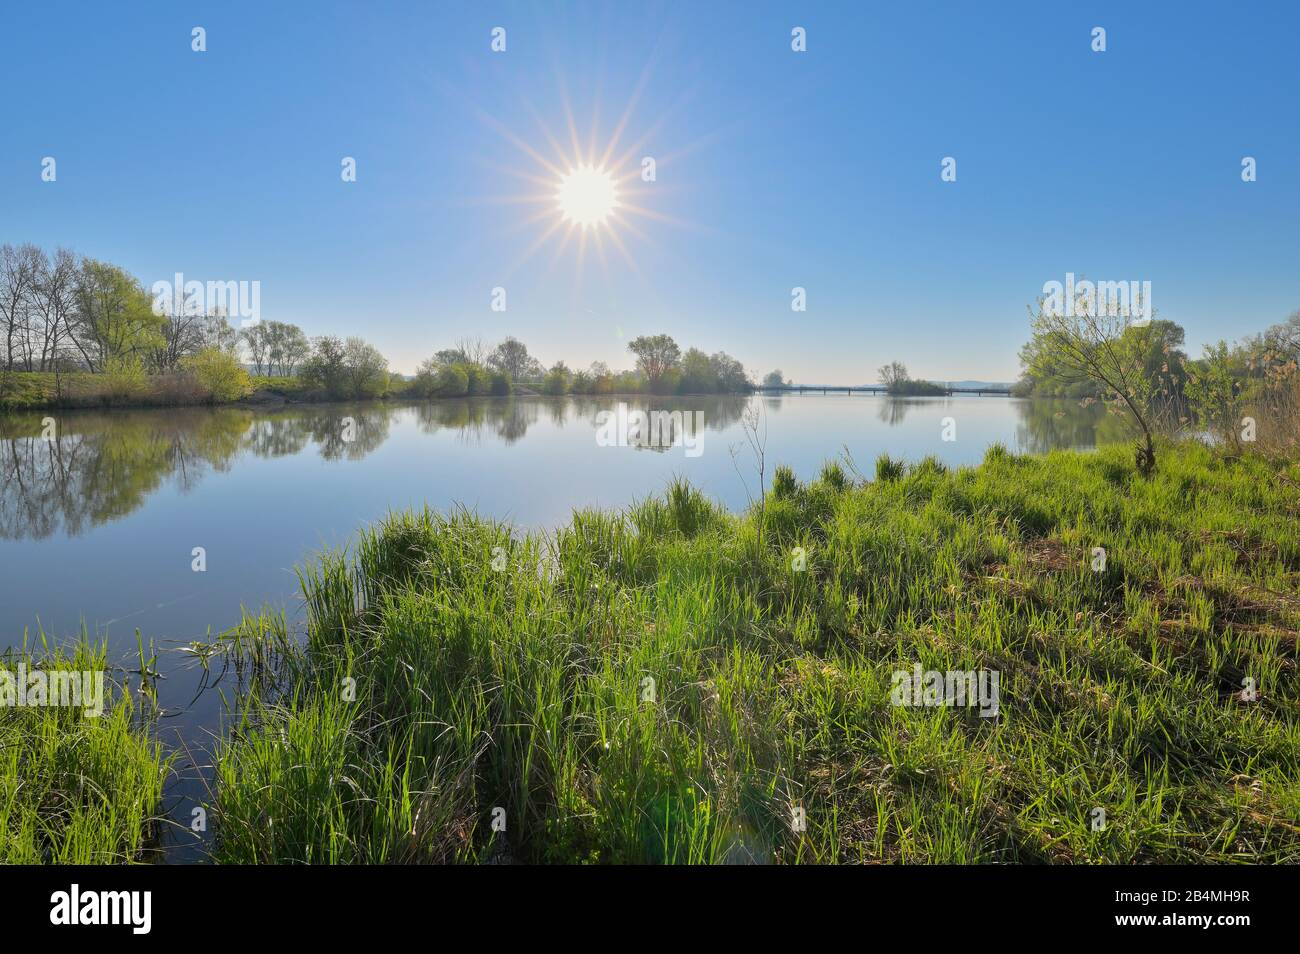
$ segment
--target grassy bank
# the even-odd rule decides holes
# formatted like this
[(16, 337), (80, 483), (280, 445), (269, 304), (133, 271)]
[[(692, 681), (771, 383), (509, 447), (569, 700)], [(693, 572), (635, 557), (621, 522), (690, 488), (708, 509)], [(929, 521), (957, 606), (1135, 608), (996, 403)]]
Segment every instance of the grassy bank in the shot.
[[(1222, 456), (1195, 444), (1167, 450), (1153, 479), (1136, 476), (1128, 447), (1026, 458), (991, 449), (981, 467), (949, 472), (931, 459), (907, 468), (884, 460), (867, 481), (832, 463), (807, 487), (780, 470), (764, 506), (731, 516), (682, 484), (622, 514), (582, 512), (553, 537), (520, 536), (467, 514), (403, 513), (364, 533), (350, 554), (331, 554), (302, 572), (310, 625), (305, 647), (282, 666), (280, 683), (246, 714), (217, 763), (217, 860), (227, 862), (535, 861), (540, 862), (1300, 862), (1300, 690), (1296, 674), (1300, 620), (1300, 467)], [(994, 718), (967, 707), (894, 705), (893, 674), (922, 670), (998, 672), (1001, 698)], [(262, 646), (280, 625), (268, 618), (241, 627), (243, 645)]]
[[(57, 375), (52, 372), (0, 372), (0, 411), (12, 411), (69, 408), (125, 408), (190, 406), (214, 403), (210, 395), (197, 386), (193, 378), (183, 374), (150, 375), (129, 388), (122, 387), (108, 375), (74, 372)], [(278, 377), (252, 376), (251, 381), (253, 391), (241, 402), (262, 403), (269, 401), (321, 401), (329, 399), (327, 394), (298, 377)]]
[[(107, 864), (142, 860), (157, 838), (162, 787), (172, 762), (151, 738), (128, 694), (116, 690), (106, 672), (103, 712), (97, 716), (86, 715), (84, 707), (41, 705), (0, 705), (0, 864)], [(21, 664), (28, 673), (36, 666), (45, 672), (105, 672), (105, 649), (82, 643), (66, 654), (13, 651), (0, 656), (0, 674), (19, 675)]]

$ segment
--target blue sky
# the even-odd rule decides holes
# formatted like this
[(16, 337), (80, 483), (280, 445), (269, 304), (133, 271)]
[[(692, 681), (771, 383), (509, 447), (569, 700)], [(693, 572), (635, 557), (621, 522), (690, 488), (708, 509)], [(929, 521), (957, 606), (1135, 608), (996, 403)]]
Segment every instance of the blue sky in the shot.
[[(148, 285), (182, 271), (188, 279), (260, 281), (263, 318), (297, 322), (310, 334), (362, 334), (404, 371), (459, 337), (519, 337), (546, 363), (631, 365), (627, 339), (664, 330), (685, 345), (730, 352), (759, 374), (778, 366), (797, 380), (861, 383), (894, 358), (923, 378), (1013, 380), (1028, 327), (1026, 305), (1067, 271), (1098, 280), (1151, 280), (1156, 311), (1186, 327), (1193, 355), (1204, 342), (1256, 332), (1300, 307), (1300, 71), (1296, 67), (1297, 5), (866, 3), (47, 3), (8, 6), (0, 39), (0, 80), (6, 93), (0, 132), (0, 241), (60, 245), (125, 266)], [(547, 205), (512, 200), (548, 194), (552, 174), (529, 150), (564, 168), (572, 161), (567, 115), (581, 141), (603, 149), (626, 114), (617, 155), (637, 145), (622, 173), (655, 156), (657, 181), (635, 184), (639, 213), (613, 225), (629, 259), (604, 240), (605, 260), (552, 236), (526, 255), (552, 221), (527, 222)], [(1258, 182), (1241, 182), (1241, 157), (1257, 158)], [(340, 180), (341, 157), (357, 158), (357, 183)], [(807, 288), (808, 311), (791, 312), (791, 287)], [(57, 158), (57, 182), (41, 182), (42, 157)], [(942, 157), (957, 159), (957, 182), (940, 181)], [(1107, 29), (1107, 52), (1091, 52), (1092, 27)], [(192, 27), (206, 28), (208, 52), (191, 51)], [(807, 29), (807, 52), (790, 50), (792, 27)], [(507, 288), (507, 311), (490, 310), (494, 286)], [(506, 52), (489, 50), (494, 26), (506, 28)]]

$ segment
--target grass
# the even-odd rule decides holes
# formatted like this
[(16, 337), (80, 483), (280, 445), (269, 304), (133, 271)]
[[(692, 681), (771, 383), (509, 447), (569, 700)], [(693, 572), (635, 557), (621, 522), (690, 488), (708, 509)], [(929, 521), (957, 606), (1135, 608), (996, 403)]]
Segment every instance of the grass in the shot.
[[(363, 533), (351, 552), (330, 552), (300, 572), (308, 613), (308, 636), (239, 719), (215, 769), (218, 862), (1069, 862), (1300, 862), (1300, 692), (1296, 677), (1300, 618), (1300, 468), (1187, 444), (1164, 451), (1154, 478), (1136, 476), (1128, 447), (1023, 458), (994, 446), (980, 467), (951, 471), (931, 458), (910, 466), (883, 459), (870, 483), (836, 463), (806, 486), (781, 468), (763, 508), (729, 515), (683, 482), (623, 513), (582, 511), (553, 536), (522, 535), (463, 511), (398, 513)], [(919, 663), (924, 670), (995, 670), (1001, 675), (999, 715), (982, 719), (973, 708), (892, 705), (892, 675)], [(236, 641), (282, 646), (282, 622), (250, 617)]]
[[(0, 411), (15, 411), (53, 408), (185, 406), (212, 403), (210, 396), (190, 376), (175, 373), (147, 376), (142, 389), (128, 394), (113, 394), (109, 375), (83, 372), (63, 373), (60, 381), (53, 372), (0, 372)], [(325, 393), (297, 376), (255, 376), (251, 377), (253, 392), (243, 400), (256, 400), (265, 395), (275, 395), (292, 401), (327, 400)]]
[(156, 842), (159, 807), (171, 760), (151, 738), (128, 694), (114, 688), (106, 670), (106, 648), (83, 641), (68, 652), (13, 650), (0, 657), (0, 670), (15, 675), (20, 664), (50, 671), (105, 671), (105, 709), (99, 717), (88, 716), (81, 707), (0, 705), (0, 864), (112, 864), (143, 860)]

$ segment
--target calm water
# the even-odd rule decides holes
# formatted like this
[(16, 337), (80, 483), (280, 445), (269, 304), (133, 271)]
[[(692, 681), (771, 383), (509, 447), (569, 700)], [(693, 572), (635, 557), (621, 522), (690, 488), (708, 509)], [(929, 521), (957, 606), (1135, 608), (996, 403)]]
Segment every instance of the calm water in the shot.
[[(177, 648), (236, 624), (241, 606), (297, 609), (294, 567), (321, 548), (348, 543), (358, 528), (391, 510), (427, 504), (444, 509), (459, 503), (527, 528), (563, 524), (575, 507), (618, 507), (662, 490), (673, 475), (681, 475), (734, 510), (745, 507), (756, 477), (743, 440), (742, 414), (750, 406), (766, 429), (768, 468), (787, 463), (805, 480), (846, 448), (868, 474), (880, 452), (915, 460), (930, 453), (951, 465), (976, 464), (993, 441), (1021, 451), (1094, 446), (1101, 412), (1069, 402), (1026, 401), (997, 397), (894, 399), (853, 395), (625, 401), (629, 409), (683, 411), (686, 446), (602, 446), (601, 411), (616, 411), (620, 399), (482, 399), (406, 405), (304, 406), (267, 410), (235, 408), (56, 413), (53, 440), (42, 436), (42, 413), (0, 418), (0, 644), (19, 644), (25, 629), (62, 639), (85, 629), (109, 641), (111, 653), (124, 662), (135, 652), (136, 629), (160, 651), (160, 700), (170, 726), (191, 741), (218, 727), (220, 700), (210, 691), (193, 700), (200, 674)], [(198, 794), (193, 782), (179, 787), (174, 815), (188, 820), (187, 799)], [(956, 441), (942, 441), (944, 418), (954, 419)], [(205, 550), (206, 571), (192, 570), (194, 548)]]

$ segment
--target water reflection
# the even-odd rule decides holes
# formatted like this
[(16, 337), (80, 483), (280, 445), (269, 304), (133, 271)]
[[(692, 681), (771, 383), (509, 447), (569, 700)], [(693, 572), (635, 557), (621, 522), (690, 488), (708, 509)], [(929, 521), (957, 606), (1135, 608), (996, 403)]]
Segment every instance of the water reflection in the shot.
[(242, 439), (252, 419), (251, 411), (181, 409), (167, 412), (81, 413), (64, 415), (54, 419), (52, 434), (43, 424), (42, 416), (22, 415), (0, 418), (0, 475), (4, 489), (0, 496), (0, 538), (45, 538), (62, 528), (70, 537), (133, 512), (168, 479), (185, 491), (197, 485), (209, 470), (227, 470), (241, 451)]
[(1038, 454), (1061, 448), (1091, 448), (1100, 443), (1108, 443), (1128, 439), (1131, 435), (1121, 418), (1107, 412), (1105, 406), (1096, 402), (1083, 403), (1066, 399), (1036, 399), (1016, 402), (1021, 416), (1016, 429), (1018, 451)]
[[(932, 430), (934, 414), (949, 407), (948, 402), (919, 399), (846, 399), (843, 405), (798, 404), (799, 398), (722, 396), (687, 398), (515, 398), (450, 400), (407, 405), (305, 405), (266, 409), (239, 408), (49, 412), (0, 416), (0, 539), (43, 539), (61, 532), (72, 538), (134, 512), (165, 485), (189, 493), (211, 472), (229, 471), (241, 457), (276, 458), (315, 454), (325, 461), (360, 461), (382, 446), (399, 426), (423, 435), (450, 435), (456, 443), (515, 445), (540, 423), (543, 441), (560, 442), (572, 427), (590, 428), (594, 449), (603, 411), (617, 411), (619, 404), (648, 415), (666, 413), (666, 441), (630, 440), (630, 446), (665, 451), (694, 435), (696, 420), (708, 431), (737, 431), (743, 412), (752, 400), (775, 422), (787, 411), (794, 416), (793, 433), (817, 439), (819, 460), (831, 455), (871, 413), (890, 429), (901, 428), (897, 442), (904, 447)], [(1122, 423), (1099, 407), (1065, 401), (990, 399), (972, 406), (1003, 421), (1002, 431), (1008, 438), (1014, 421), (1014, 449), (1038, 453), (1061, 447), (1090, 447), (1099, 442), (1126, 438)], [(52, 415), (56, 424), (52, 434), (42, 423)]]

